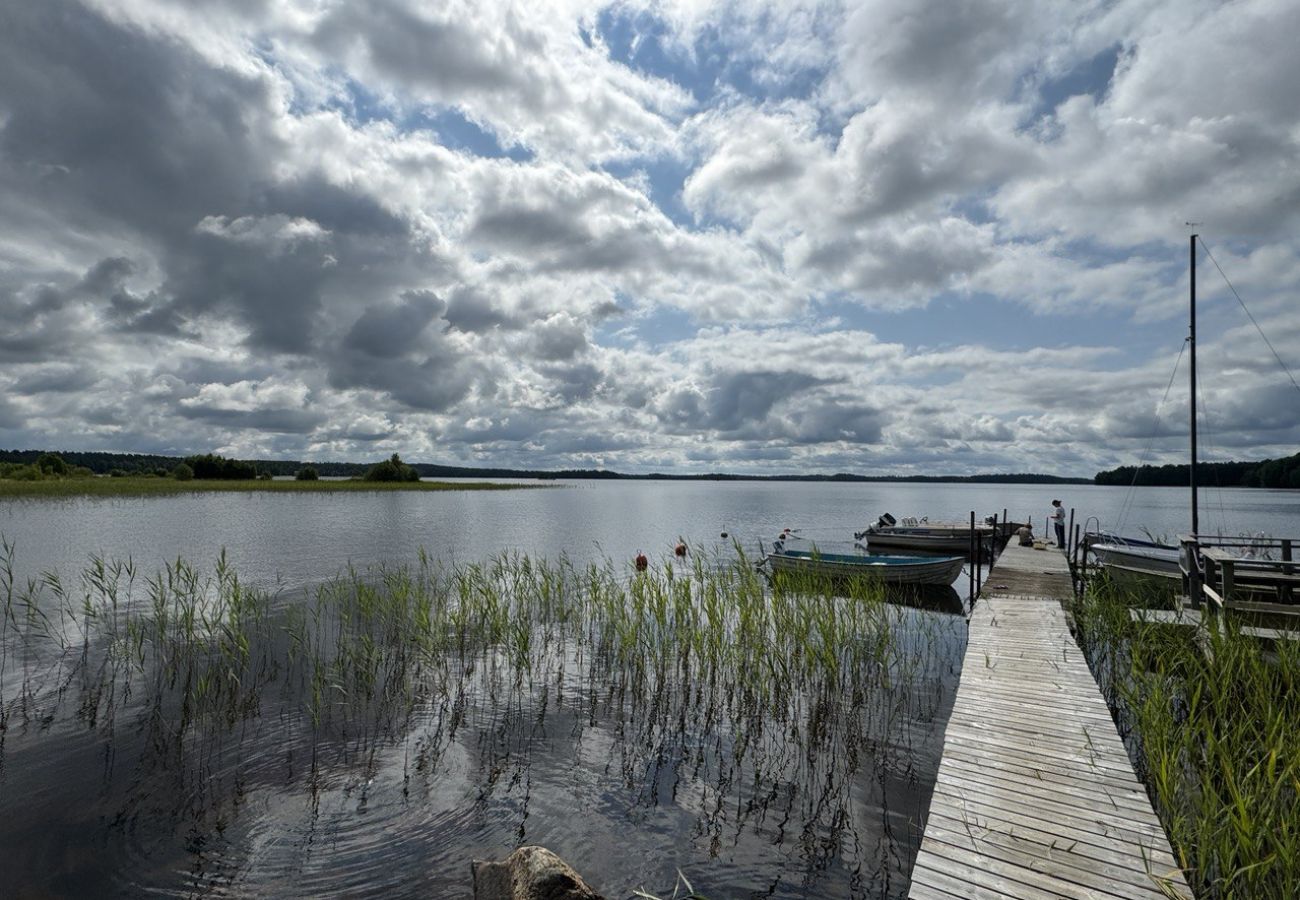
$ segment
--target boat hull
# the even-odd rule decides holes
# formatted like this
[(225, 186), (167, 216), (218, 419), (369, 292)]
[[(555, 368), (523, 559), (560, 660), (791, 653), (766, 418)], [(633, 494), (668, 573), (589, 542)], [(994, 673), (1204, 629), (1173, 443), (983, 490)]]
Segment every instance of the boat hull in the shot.
[[(947, 529), (891, 529), (870, 532), (863, 537), (868, 547), (875, 548), (898, 549), (950, 553), (969, 553), (972, 543), (969, 529), (958, 532)], [(992, 536), (992, 529), (976, 531), (980, 540), (987, 542)]]
[(886, 584), (951, 585), (960, 573), (964, 564), (963, 557), (942, 557), (938, 558), (887, 556), (859, 556), (784, 550), (769, 554), (765, 560), (774, 574), (791, 574), (829, 578), (861, 578), (874, 579)]
[(1178, 549), (1164, 547), (1109, 544), (1097, 544), (1090, 548), (1102, 566), (1109, 571), (1130, 576), (1165, 578), (1172, 580), (1180, 580), (1182, 576)]

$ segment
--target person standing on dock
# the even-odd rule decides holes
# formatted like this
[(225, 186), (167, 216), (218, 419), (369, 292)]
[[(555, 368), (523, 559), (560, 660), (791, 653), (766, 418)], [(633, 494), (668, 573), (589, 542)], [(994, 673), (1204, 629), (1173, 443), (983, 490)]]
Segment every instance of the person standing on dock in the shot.
[(1057, 545), (1060, 549), (1065, 547), (1065, 512), (1061, 500), (1055, 498), (1052, 502), (1053, 509), (1051, 515), (1051, 519), (1055, 529)]

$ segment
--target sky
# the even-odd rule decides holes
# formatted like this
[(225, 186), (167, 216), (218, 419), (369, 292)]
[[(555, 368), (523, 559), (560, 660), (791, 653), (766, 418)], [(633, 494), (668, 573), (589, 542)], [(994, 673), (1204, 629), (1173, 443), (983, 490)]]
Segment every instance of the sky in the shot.
[(368, 462), (396, 452), (413, 462), (543, 469), (604, 467), (626, 472), (945, 474), (1025, 471), (1085, 477), (1115, 465), (1186, 461), (1189, 234), (1198, 231), (1198, 358), (1202, 459), (1263, 459), (1300, 451), (1300, 60), (1296, 1), (862, 0), (851, 2), (420, 2), (416, 0), (0, 0), (0, 446)]

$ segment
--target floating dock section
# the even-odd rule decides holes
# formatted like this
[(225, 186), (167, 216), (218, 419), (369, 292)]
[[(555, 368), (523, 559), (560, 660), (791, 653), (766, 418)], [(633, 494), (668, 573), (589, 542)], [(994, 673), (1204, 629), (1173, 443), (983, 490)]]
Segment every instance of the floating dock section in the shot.
[(968, 646), (921, 847), (912, 874), (910, 897), (919, 900), (962, 898), (1074, 898), (1151, 898), (1192, 897), (1143, 786), (1137, 779), (1103, 697), (1069, 628), (1060, 601), (1072, 596), (1071, 576), (1062, 551), (1018, 546), (1012, 542), (993, 565), (970, 618)]

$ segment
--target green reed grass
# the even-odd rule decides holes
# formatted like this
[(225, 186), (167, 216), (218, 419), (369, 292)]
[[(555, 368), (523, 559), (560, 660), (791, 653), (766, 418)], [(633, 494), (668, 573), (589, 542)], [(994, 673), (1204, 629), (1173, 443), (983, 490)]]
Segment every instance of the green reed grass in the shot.
[[(223, 554), (206, 573), (180, 559), (147, 576), (131, 563), (93, 558), (76, 580), (66, 583), (53, 573), (15, 584), (12, 546), (0, 549), (0, 597), (4, 601), (0, 665), (0, 728), (26, 727), (72, 713), (106, 730), (129, 699), (150, 712), (148, 727), (155, 744), (180, 758), (184, 747), (204, 760), (227, 751), (223, 734), (262, 717), (290, 723), (309, 752), (312, 784), (326, 775), (322, 754), (373, 768), (382, 747), (403, 746), (407, 784), (434, 783), (440, 757), (461, 729), (473, 726), (494, 735), (477, 749), (486, 756), (480, 801), (527, 783), (535, 730), (562, 707), (590, 727), (601, 721), (617, 736), (612, 765), (634, 802), (655, 805), (662, 780), (702, 792), (698, 836), (716, 850), (750, 823), (785, 821), (806, 852), (832, 858), (853, 821), (859, 772), (904, 768), (914, 728), (922, 741), (947, 701), (933, 674), (949, 664), (952, 650), (929, 620), (888, 605), (876, 583), (787, 578), (771, 587), (738, 545), (727, 558), (664, 559), (640, 574), (606, 562), (584, 565), (507, 553), (479, 563), (446, 567), (422, 554), (410, 564), (347, 570), (305, 595), (286, 597), (246, 587)], [(217, 790), (209, 761), (197, 763), (186, 788), (202, 798)]]
[(1264, 641), (1243, 631), (1239, 620), (1207, 617), (1202, 628), (1133, 621), (1133, 599), (1112, 587), (1092, 592), (1074, 609), (1081, 637), (1102, 686), (1116, 705), (1122, 730), (1127, 727), (1153, 801), (1178, 858), (1199, 897), (1292, 897), (1300, 879), (1300, 640)]
[(373, 695), (387, 671), (453, 651), (463, 655), (498, 650), (515, 663), (520, 679), (558, 640), (582, 641), (608, 663), (637, 675), (673, 664), (685, 665), (758, 698), (779, 695), (794, 681), (837, 675), (844, 665), (888, 664), (894, 652), (887, 609), (876, 586), (860, 584), (845, 593), (843, 586), (808, 579), (771, 590), (742, 553), (726, 564), (698, 558), (688, 565), (668, 561), (644, 573), (617, 573), (609, 563), (578, 568), (565, 560), (553, 563), (513, 554), (447, 571), (423, 556), (416, 566), (383, 567), (371, 572), (348, 571), (296, 602), (245, 587), (223, 555), (207, 575), (182, 559), (145, 578), (132, 563), (93, 558), (74, 586), (49, 572), (23, 586), (13, 584), (12, 547), (5, 545), (0, 564), (6, 647), (21, 646), (35, 664), (56, 665), (64, 672), (72, 659), (120, 674), (160, 673), (169, 685), (179, 680), (205, 696), (246, 681), (254, 647), (277, 653), (276, 666), (307, 665), (313, 682), (353, 696)]

